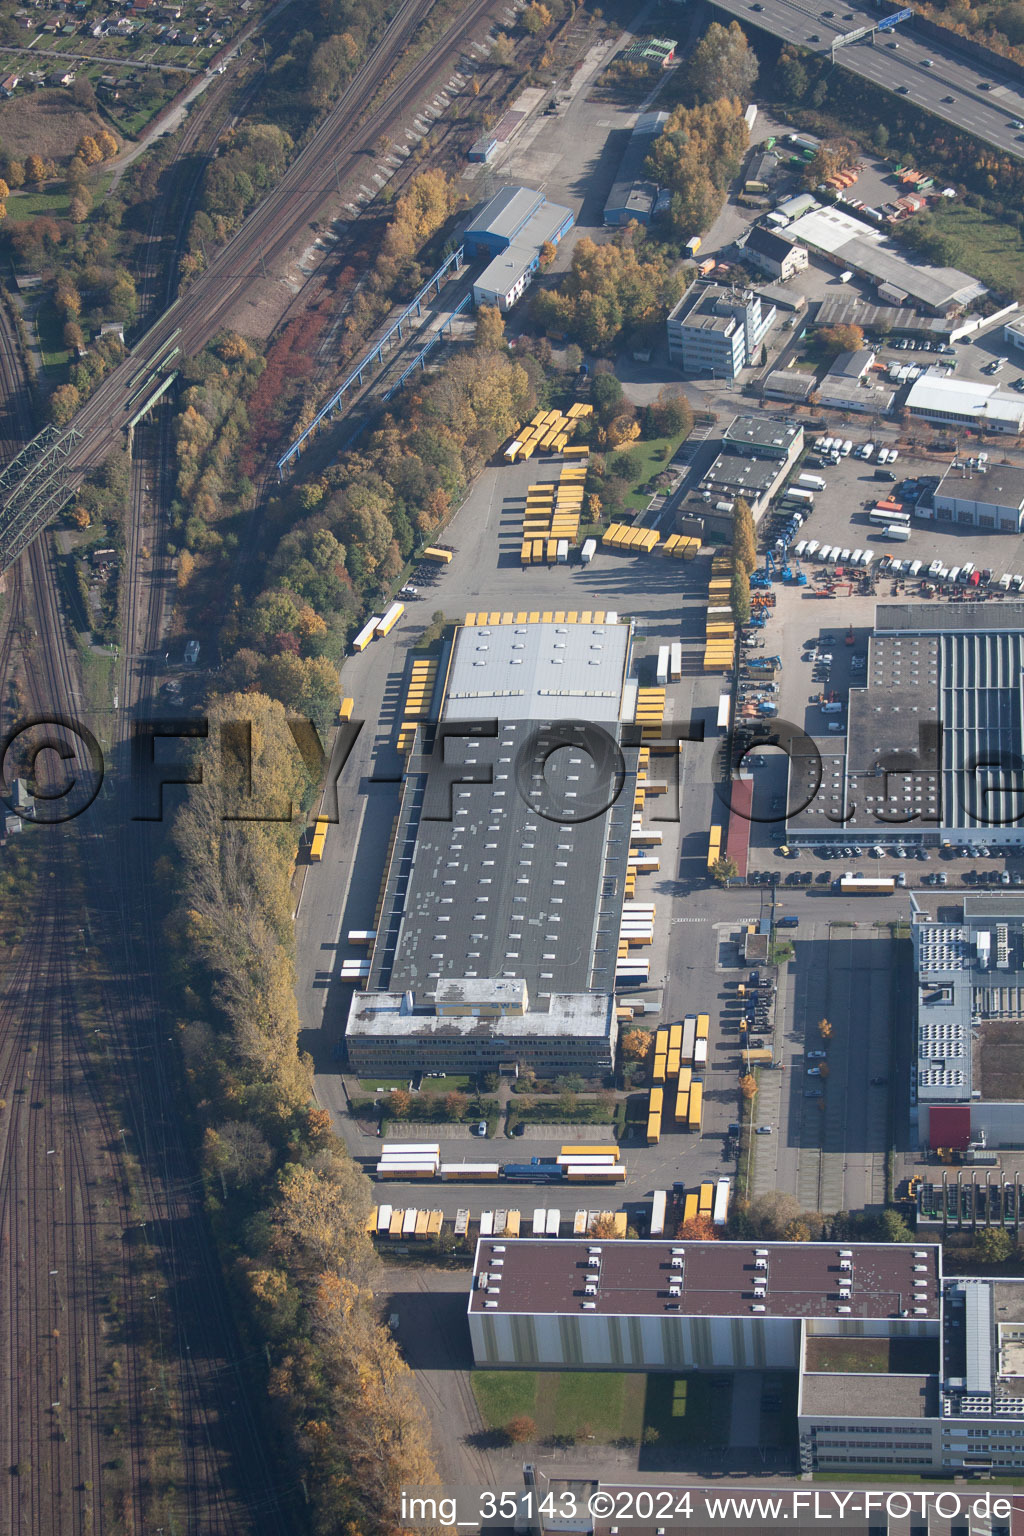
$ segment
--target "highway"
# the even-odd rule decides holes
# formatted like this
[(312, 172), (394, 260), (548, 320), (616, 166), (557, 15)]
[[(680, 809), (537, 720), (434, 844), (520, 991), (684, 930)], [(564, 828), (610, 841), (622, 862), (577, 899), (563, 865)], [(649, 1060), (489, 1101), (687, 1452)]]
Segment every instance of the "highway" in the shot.
[[(1024, 159), (1024, 134), (1010, 125), (1015, 120), (1024, 121), (1024, 86), (1016, 82), (913, 32), (912, 25), (902, 24), (888, 32), (854, 42), (835, 51), (836, 64), (863, 77), (1013, 156)], [(755, 28), (797, 44), (814, 53), (829, 55), (833, 39), (875, 23), (900, 9), (895, 4), (880, 11), (866, 6), (844, 5), (838, 0), (807, 4), (791, 0), (711, 0), (714, 7), (736, 18), (747, 29)]]
[[(198, 353), (226, 322), (255, 277), (264, 270), (274, 272), (276, 263), (313, 225), (342, 177), (370, 165), (366, 158), (379, 135), (420, 100), (427, 85), (443, 82), (445, 70), (456, 68), (458, 52), (468, 32), (494, 8), (494, 0), (473, 0), (373, 109), (373, 103), (404, 56), (434, 0), (408, 0), (392, 20), (373, 53), (276, 187), (261, 201), (200, 277), (168, 308), (78, 412), (71, 425), (79, 435), (62, 463), (66, 483), (71, 489), (121, 441), (124, 430), (151, 393), (144, 385), (174, 346), (186, 357)], [(0, 567), (7, 568), (40, 528), (24, 533), (19, 514), (12, 529), (6, 526), (13, 492), (0, 508)], [(40, 476), (40, 487), (50, 483)]]

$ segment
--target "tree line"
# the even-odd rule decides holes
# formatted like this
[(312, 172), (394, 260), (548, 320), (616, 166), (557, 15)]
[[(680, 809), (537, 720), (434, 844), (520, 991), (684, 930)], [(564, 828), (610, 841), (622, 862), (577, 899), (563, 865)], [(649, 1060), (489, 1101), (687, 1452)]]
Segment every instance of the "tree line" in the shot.
[[(280, 1444), (280, 1461), (301, 1478), (309, 1496), (311, 1530), (329, 1536), (344, 1530), (387, 1536), (399, 1529), (399, 1490), (406, 1483), (434, 1481), (426, 1424), (407, 1369), (382, 1319), (374, 1288), (379, 1268), (365, 1227), (372, 1200), (370, 1184), (332, 1133), (329, 1114), (311, 1106), (311, 1062), (298, 1049), (290, 879), (294, 861), (293, 823), (227, 821), (248, 783), (245, 753), (234, 763), (229, 750), (179, 810), (171, 834), (174, 855), (160, 864), (171, 886), (169, 933), (178, 1028), (201, 1147), (208, 1206), (247, 1334), (268, 1353), (267, 1400)], [(212, 740), (233, 720), (250, 724), (252, 780), (269, 804), (308, 806), (313, 786), (292, 741), (281, 703), (254, 692), (213, 698), (207, 709)]]

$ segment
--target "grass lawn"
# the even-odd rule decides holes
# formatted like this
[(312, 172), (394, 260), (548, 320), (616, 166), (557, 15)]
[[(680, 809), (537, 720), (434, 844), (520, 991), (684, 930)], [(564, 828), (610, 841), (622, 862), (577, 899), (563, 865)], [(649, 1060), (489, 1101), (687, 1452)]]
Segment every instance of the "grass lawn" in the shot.
[(638, 1441), (642, 1430), (646, 1378), (636, 1373), (576, 1372), (475, 1371), (471, 1379), (480, 1411), (489, 1428), (500, 1429), (514, 1416), (527, 1415), (535, 1420), (539, 1439), (560, 1435), (607, 1444), (624, 1437)]
[(537, 1373), (521, 1371), (473, 1371), (471, 1381), (478, 1406), (488, 1428), (501, 1428), (512, 1418), (519, 1415), (535, 1416)]
[[(681, 437), (637, 441), (623, 446), (625, 451), (642, 456), (643, 468), (636, 482), (636, 488), (627, 499), (626, 508), (635, 514), (646, 509), (652, 494), (639, 489), (668, 466), (681, 441)], [(614, 455), (609, 455), (609, 462), (613, 459)]]
[(378, 1090), (386, 1091), (392, 1088), (399, 1089), (407, 1089), (409, 1080), (405, 1078), (400, 1080), (366, 1080), (360, 1079), (360, 1085), (363, 1091), (372, 1093)]
[(1024, 296), (1024, 242), (1016, 228), (981, 211), (962, 204), (957, 204), (942, 208), (938, 224), (943, 234), (951, 236), (959, 242), (965, 255), (969, 255), (971, 272), (988, 285), (1005, 290), (1017, 297)]
[(468, 1092), (472, 1084), (468, 1074), (451, 1074), (440, 1078), (432, 1078), (424, 1077), (421, 1082), (421, 1092), (426, 1093), (434, 1093), (445, 1094), (452, 1091)]
[(644, 1408), (644, 1428), (656, 1430), (659, 1444), (728, 1444), (731, 1413), (731, 1378), (702, 1373), (673, 1376), (659, 1373), (646, 1377), (646, 1398)]
[(63, 326), (51, 298), (47, 296), (40, 303), (35, 313), (34, 321), (44, 365), (47, 369), (63, 369), (70, 360), (70, 353), (63, 343)]
[(104, 715), (112, 709), (114, 677), (116, 658), (113, 652), (99, 653), (86, 643), (79, 643), (78, 651), (87, 709), (94, 716)]
[(6, 223), (21, 222), (40, 215), (45, 215), (57, 218), (67, 218), (70, 200), (66, 184), (62, 182), (54, 182), (39, 190), (13, 192), (7, 202)]

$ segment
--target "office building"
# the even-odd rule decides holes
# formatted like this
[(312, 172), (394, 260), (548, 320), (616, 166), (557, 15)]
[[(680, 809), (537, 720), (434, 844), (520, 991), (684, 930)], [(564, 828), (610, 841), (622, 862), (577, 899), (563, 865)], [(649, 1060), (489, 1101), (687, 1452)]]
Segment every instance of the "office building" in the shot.
[(776, 318), (775, 306), (763, 302), (755, 290), (732, 290), (698, 281), (685, 293), (667, 317), (667, 332), (670, 361), (687, 373), (709, 375), (733, 382), (745, 368), (758, 363), (762, 345)]
[(803, 1472), (900, 1473), (1008, 1473), (1024, 1463), (1024, 1280), (943, 1278), (941, 1247), (930, 1244), (547, 1240), (537, 1239), (480, 1240), (467, 1310), (474, 1361), (478, 1369), (561, 1369), (623, 1372), (770, 1371), (795, 1373), (800, 1467)]

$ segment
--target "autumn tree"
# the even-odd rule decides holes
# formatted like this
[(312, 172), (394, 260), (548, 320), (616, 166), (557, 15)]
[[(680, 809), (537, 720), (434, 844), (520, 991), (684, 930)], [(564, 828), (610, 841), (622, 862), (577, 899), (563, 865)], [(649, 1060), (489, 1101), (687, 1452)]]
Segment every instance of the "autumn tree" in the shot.
[(598, 1213), (591, 1222), (588, 1231), (589, 1236), (602, 1239), (613, 1239), (616, 1235), (614, 1213)]
[(653, 141), (646, 163), (647, 174), (670, 192), (669, 221), (677, 235), (688, 238), (708, 228), (723, 206), (728, 185), (738, 171), (750, 139), (740, 99), (721, 98), (695, 107), (678, 106), (672, 111), (659, 136)]
[(756, 1095), (758, 1091), (758, 1086), (756, 1077), (748, 1073), (740, 1078), (739, 1083), (740, 1092), (745, 1101), (751, 1101)]
[(178, 556), (176, 578), (176, 585), (180, 591), (186, 588), (193, 574), (195, 567), (195, 558), (188, 549), (182, 549)]
[(705, 1242), (716, 1240), (718, 1235), (711, 1218), (706, 1214), (699, 1214), (683, 1221), (677, 1228), (676, 1237), (687, 1240)]
[(697, 104), (714, 102), (721, 98), (737, 98), (744, 106), (749, 103), (758, 74), (757, 60), (749, 47), (746, 36), (738, 22), (733, 21), (726, 26), (713, 22), (705, 32), (686, 67), (686, 80), (691, 96)]
[(660, 390), (657, 398), (649, 408), (651, 425), (656, 435), (671, 438), (688, 437), (693, 429), (694, 422), (692, 406), (680, 386), (665, 386)]
[(42, 185), (47, 176), (47, 166), (43, 159), (37, 154), (30, 154), (26, 159), (24, 168), (25, 174), (25, 181), (30, 185)]
[(506, 345), (504, 319), (500, 311), (496, 306), (480, 305), (476, 311), (475, 334), (475, 345), (482, 350), (494, 352), (504, 350)]
[(742, 497), (737, 497), (733, 504), (732, 521), (732, 551), (734, 566), (737, 570), (744, 570), (748, 575), (753, 572), (757, 565), (756, 533), (752, 512), (748, 502)]
[(409, 1116), (413, 1103), (412, 1095), (406, 1089), (398, 1088), (387, 1095), (386, 1107), (395, 1118), (403, 1119)]
[(751, 1202), (747, 1212), (747, 1217), (756, 1235), (768, 1238), (781, 1238), (790, 1222), (806, 1217), (802, 1207), (794, 1196), (777, 1190), (758, 1196)]
[(551, 265), (557, 254), (557, 248), (552, 241), (547, 240), (542, 243), (538, 253), (538, 260), (541, 268), (545, 268)]
[(811, 1229), (807, 1221), (801, 1217), (790, 1220), (783, 1231), (784, 1240), (794, 1242), (809, 1242), (811, 1238)]
[(556, 289), (543, 289), (534, 299), (534, 315), (540, 325), (552, 331), (567, 332), (572, 340), (592, 350), (607, 350), (624, 329), (634, 330), (661, 320), (665, 309), (685, 290), (685, 278), (671, 266), (663, 252), (654, 247), (634, 247), (621, 231), (611, 242), (598, 244), (588, 238), (581, 238), (574, 247), (571, 266)]
[(749, 623), (751, 615), (751, 595), (748, 571), (738, 563), (732, 575), (730, 590), (730, 602), (736, 625), (744, 626)]
[(821, 143), (806, 166), (803, 177), (806, 186), (815, 187), (828, 181), (850, 166), (857, 153), (856, 145), (849, 140), (839, 139), (829, 139)]
[(826, 1018), (822, 1018), (818, 1023), (817, 1028), (820, 1038), (826, 1040), (831, 1038), (833, 1031), (833, 1027), (830, 1021)]
[(520, 19), (524, 29), (529, 35), (535, 35), (552, 25), (552, 16), (546, 5), (537, 0), (533, 0), (523, 11)]
[(7, 158), (2, 162), (3, 175), (10, 188), (17, 190), (24, 186), (26, 178), (25, 165), (21, 160)]
[(78, 389), (73, 384), (65, 384), (58, 387), (50, 397), (49, 408), (51, 420), (57, 426), (64, 426), (70, 421), (77, 411), (81, 402), (81, 397)]
[(89, 135), (83, 135), (78, 142), (76, 153), (80, 155), (87, 166), (92, 167), (100, 163), (103, 158), (103, 153), (93, 136)]
[(735, 861), (726, 855), (722, 855), (712, 864), (711, 873), (716, 884), (724, 887), (738, 875), (738, 867)]
[(833, 357), (848, 351), (858, 351), (864, 347), (864, 331), (859, 325), (843, 323), (821, 328), (816, 335), (822, 351), (827, 355)]
[(623, 1034), (621, 1044), (622, 1053), (633, 1061), (641, 1061), (645, 1059), (650, 1051), (652, 1036), (649, 1031), (637, 1028), (633, 1028), (628, 1030)]
[(526, 1414), (513, 1417), (504, 1427), (505, 1434), (510, 1444), (521, 1444), (534, 1441), (537, 1437), (537, 1428), (534, 1420)]

